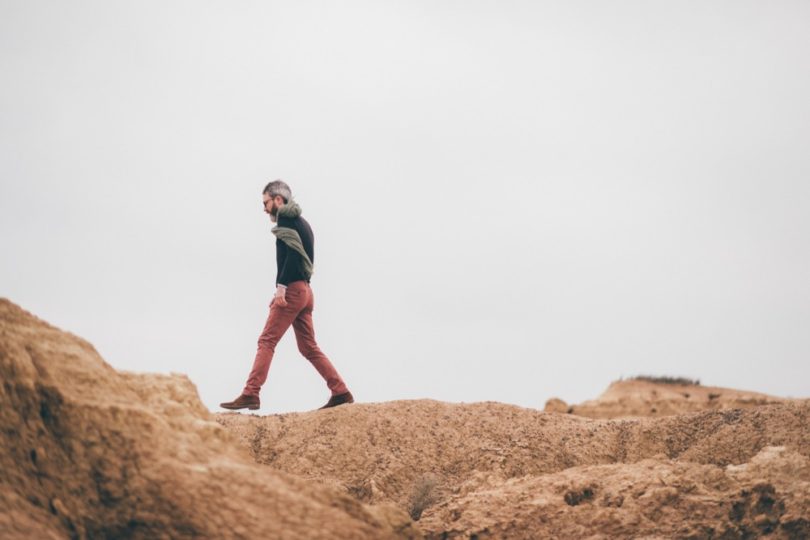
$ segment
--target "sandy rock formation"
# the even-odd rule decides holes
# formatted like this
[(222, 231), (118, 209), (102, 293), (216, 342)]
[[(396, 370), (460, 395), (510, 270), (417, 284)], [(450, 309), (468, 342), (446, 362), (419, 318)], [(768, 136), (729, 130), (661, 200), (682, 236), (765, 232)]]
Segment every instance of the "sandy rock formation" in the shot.
[(544, 407), (544, 412), (553, 413), (567, 413), (571, 412), (569, 405), (564, 401), (558, 398), (550, 398), (546, 403)]
[[(88, 342), (50, 326), (6, 300), (0, 300), (0, 445), (0, 538), (401, 538), (558, 538), (580, 537), (603, 538), (810, 538), (810, 400), (783, 400), (724, 390), (727, 400), (708, 396), (714, 389), (693, 386), (689, 396), (673, 397), (671, 385), (653, 392), (638, 385), (611, 387), (590, 412), (635, 417), (605, 421), (572, 414), (543, 412), (497, 403), (451, 404), (427, 400), (348, 405), (328, 410), (270, 416), (228, 413), (211, 416), (186, 377), (120, 373), (106, 364)], [(703, 410), (657, 418), (637, 414), (652, 401), (688, 403), (692, 392), (704, 392)]]
[[(498, 502), (492, 497), (480, 499), (469, 491), (499, 492), (518, 481), (526, 482), (527, 491), (544, 488), (546, 480), (582, 477), (605, 477), (600, 484), (608, 487), (624, 475), (644, 477), (646, 469), (637, 463), (652, 459), (663, 467), (675, 467), (675, 476), (687, 470), (745, 464), (770, 444), (782, 446), (804, 459), (810, 456), (810, 401), (763, 406), (755, 409), (713, 410), (679, 416), (622, 420), (594, 420), (567, 414), (553, 414), (497, 403), (455, 404), (421, 400), (345, 406), (328, 411), (259, 416), (228, 413), (218, 415), (218, 421), (237, 436), (260, 464), (341, 487), (360, 500), (373, 503), (393, 501), (414, 515), (421, 515), (420, 528), (433, 535), (494, 531), (522, 538), (517, 528), (498, 528), (519, 518), (520, 500), (507, 497)], [(434, 493), (418, 512), (413, 512), (415, 497), (433, 477)], [(475, 509), (463, 526), (454, 522), (467, 505)], [(541, 529), (523, 524), (538, 535), (557, 534), (554, 529)], [(732, 491), (715, 494), (733, 503)], [(592, 522), (589, 535), (599, 532), (600, 522)], [(490, 500), (497, 506), (488, 509), (478, 502)], [(688, 520), (689, 515), (682, 511), (677, 519)], [(629, 524), (624, 534), (632, 534)]]
[(810, 538), (810, 459), (783, 447), (765, 447), (746, 465), (722, 467), (661, 458), (643, 460), (635, 463), (575, 467), (550, 475), (525, 477), (506, 481), (476, 476), (460, 487), (454, 497), (425, 512), (420, 523), (430, 538), (693, 538), (805, 538)]
[(105, 363), (89, 343), (44, 322), (5, 299), (0, 299), (0, 445), (0, 536), (5, 539), (94, 538), (370, 538), (419, 537), (406, 513), (390, 506), (368, 507), (343, 492), (257, 465), (234, 442), (202, 405), (192, 384), (183, 376), (138, 375), (118, 372)]
[[(581, 416), (596, 418), (659, 417), (708, 410), (723, 410), (758, 407), (763, 405), (785, 403), (797, 400), (781, 398), (759, 393), (718, 387), (711, 387), (694, 384), (662, 383), (648, 380), (629, 379), (614, 382), (596, 399), (571, 406), (568, 412)], [(561, 412), (553, 409), (546, 412)]]

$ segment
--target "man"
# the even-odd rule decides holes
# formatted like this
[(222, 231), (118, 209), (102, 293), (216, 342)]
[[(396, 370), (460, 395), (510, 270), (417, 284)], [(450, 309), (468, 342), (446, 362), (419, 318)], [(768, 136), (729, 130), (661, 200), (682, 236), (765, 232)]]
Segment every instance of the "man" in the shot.
[(242, 394), (233, 401), (219, 404), (224, 408), (234, 410), (245, 409), (255, 410), (260, 408), (259, 392), (266, 379), (276, 346), (289, 327), (293, 327), (299, 351), (309, 360), (324, 379), (331, 392), (331, 397), (321, 409), (354, 402), (353, 396), (332, 364), (316, 343), (312, 317), (314, 298), (310, 285), (314, 258), (314, 237), (310, 225), (301, 215), (301, 208), (293, 199), (289, 186), (280, 179), (267, 184), (262, 193), (264, 210), (278, 226), (271, 230), (277, 236), (276, 245), (277, 263), (276, 292), (270, 304), (270, 312), (264, 328), (258, 340), (258, 347), (253, 366)]

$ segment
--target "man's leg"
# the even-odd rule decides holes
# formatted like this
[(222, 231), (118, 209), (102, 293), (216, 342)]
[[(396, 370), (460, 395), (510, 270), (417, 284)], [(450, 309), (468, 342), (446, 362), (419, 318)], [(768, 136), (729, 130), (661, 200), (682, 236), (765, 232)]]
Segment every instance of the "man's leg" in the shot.
[(276, 346), (292, 323), (302, 306), (303, 298), (296, 296), (296, 292), (288, 289), (287, 298), (288, 304), (284, 307), (273, 304), (270, 308), (270, 312), (264, 328), (258, 340), (258, 346), (252, 369), (243, 392), (244, 395), (259, 396), (261, 387), (265, 383)]
[(312, 314), (314, 300), (311, 289), (309, 292), (309, 300), (306, 306), (298, 315), (292, 323), (299, 351), (308, 359), (326, 382), (333, 396), (348, 393), (348, 388), (327, 356), (321, 351), (316, 342)]

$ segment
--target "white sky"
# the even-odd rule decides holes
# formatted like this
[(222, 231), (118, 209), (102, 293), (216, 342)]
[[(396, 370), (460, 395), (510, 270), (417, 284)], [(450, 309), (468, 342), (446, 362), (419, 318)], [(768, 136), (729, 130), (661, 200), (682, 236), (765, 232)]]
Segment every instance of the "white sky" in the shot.
[[(275, 279), (274, 238), (259, 195), (267, 180), (288, 180), (316, 234), (315, 321), (318, 340), (361, 402), (425, 397), (463, 402), (493, 400), (540, 408), (552, 395), (574, 403), (596, 396), (613, 379), (640, 374), (684, 375), (712, 384), (798, 397), (810, 395), (810, 3), (804, 1), (562, 2), (122, 2), (0, 1), (0, 295), (93, 343), (108, 362), (120, 369), (187, 373), (210, 408), (239, 395), (251, 365)], [(324, 403), (329, 393), (314, 369), (298, 354), (291, 331), (279, 346), (262, 395), (263, 412), (311, 409)]]

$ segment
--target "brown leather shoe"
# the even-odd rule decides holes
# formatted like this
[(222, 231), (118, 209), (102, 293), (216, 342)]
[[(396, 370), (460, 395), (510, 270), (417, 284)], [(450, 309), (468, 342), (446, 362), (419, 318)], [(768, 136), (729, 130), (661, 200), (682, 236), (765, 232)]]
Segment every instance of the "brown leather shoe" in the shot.
[(347, 392), (337, 395), (332, 396), (326, 404), (319, 409), (329, 408), (348, 403), (353, 403), (354, 399), (351, 392)]
[(232, 410), (237, 410), (246, 408), (250, 410), (257, 410), (260, 406), (260, 400), (258, 396), (253, 396), (243, 394), (233, 401), (220, 403), (220, 407)]

